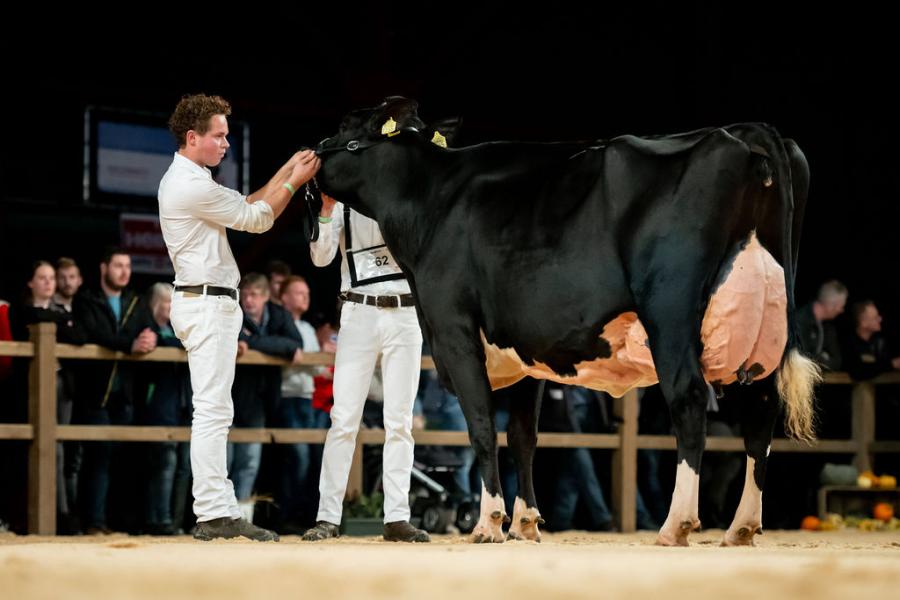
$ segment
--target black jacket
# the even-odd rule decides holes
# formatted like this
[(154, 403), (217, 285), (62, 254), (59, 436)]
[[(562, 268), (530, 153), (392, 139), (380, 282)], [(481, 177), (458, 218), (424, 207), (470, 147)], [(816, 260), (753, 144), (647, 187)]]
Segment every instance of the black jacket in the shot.
[[(30, 338), (28, 325), (43, 322), (54, 322), (57, 326), (57, 339), (58, 343), (79, 344), (85, 343), (83, 332), (74, 326), (74, 316), (61, 306), (52, 303), (48, 309), (22, 303), (10, 307), (9, 315), (11, 332), (15, 340), (27, 342)], [(24, 422), (27, 418), (28, 375), (31, 358), (16, 358), (13, 362), (13, 373), (9, 384), (12, 397), (17, 399), (8, 406), (9, 411), (3, 412), (4, 418), (17, 422)], [(63, 369), (58, 372), (58, 392), (65, 399), (72, 399), (75, 392), (74, 370), (71, 361), (59, 361)]]
[[(235, 379), (232, 392), (235, 408), (234, 426), (239, 427), (263, 427), (266, 423), (266, 414), (273, 415), (280, 399), (281, 367), (254, 365), (239, 365), (236, 370)], [(249, 348), (274, 356), (291, 359), (297, 349), (302, 349), (303, 345), (302, 339), (288, 311), (270, 301), (266, 305), (266, 315), (262, 324), (258, 325), (245, 315), (242, 330), (238, 339), (246, 342)]]
[[(149, 311), (132, 290), (123, 290), (121, 298), (121, 318), (118, 323), (102, 291), (85, 290), (79, 292), (73, 300), (73, 314), (77, 333), (86, 343), (97, 344), (110, 349), (129, 353), (134, 340), (143, 328), (150, 325)], [(127, 403), (133, 402), (133, 362), (84, 360), (76, 362), (76, 405), (86, 408), (106, 406), (109, 398), (114, 376), (118, 376), (121, 387), (121, 395)]]
[[(148, 362), (135, 364), (135, 416), (137, 424), (160, 426), (169, 426), (190, 425), (192, 396), (188, 364), (184, 362)], [(149, 326), (157, 335), (157, 347), (173, 347), (183, 349), (183, 345), (173, 333), (163, 335), (158, 324), (154, 320)]]
[(883, 336), (879, 333), (874, 333), (870, 339), (866, 342), (854, 332), (848, 336), (845, 346), (845, 368), (854, 380), (862, 380), (871, 379), (883, 373), (893, 370), (892, 362), (892, 355)]
[(834, 371), (840, 370), (842, 366), (842, 354), (836, 329), (831, 322), (821, 322), (821, 330), (812, 309), (812, 304), (808, 304), (796, 311), (796, 318), (801, 348), (805, 354), (819, 363), (822, 367)]

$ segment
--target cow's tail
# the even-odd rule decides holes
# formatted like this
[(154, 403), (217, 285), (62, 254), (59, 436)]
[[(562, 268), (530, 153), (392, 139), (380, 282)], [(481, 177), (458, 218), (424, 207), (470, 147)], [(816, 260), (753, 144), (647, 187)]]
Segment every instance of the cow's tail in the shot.
[(786, 429), (790, 436), (798, 440), (812, 443), (815, 438), (814, 388), (822, 379), (821, 369), (816, 363), (802, 354), (798, 348), (789, 345), (776, 374), (776, 386), (779, 394), (785, 404), (786, 410)]
[(782, 252), (787, 296), (788, 340), (782, 360), (776, 374), (776, 388), (785, 405), (786, 419), (786, 430), (791, 437), (809, 443), (815, 441), (815, 427), (814, 394), (815, 386), (823, 380), (820, 366), (801, 352), (795, 314), (795, 280), (800, 234), (809, 185), (809, 170), (805, 157), (793, 140), (783, 140), (775, 133), (776, 158), (779, 201), (777, 211), (782, 244)]

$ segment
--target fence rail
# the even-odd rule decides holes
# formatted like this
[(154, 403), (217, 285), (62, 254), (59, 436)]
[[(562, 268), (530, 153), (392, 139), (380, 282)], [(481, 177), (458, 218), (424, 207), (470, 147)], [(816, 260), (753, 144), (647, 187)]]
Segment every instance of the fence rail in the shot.
[[(114, 441), (137, 442), (184, 441), (190, 440), (190, 427), (58, 425), (56, 421), (56, 369), (59, 359), (116, 360), (139, 362), (186, 362), (186, 354), (178, 348), (159, 348), (145, 355), (130, 355), (94, 345), (77, 346), (57, 343), (54, 323), (40, 323), (30, 327), (31, 342), (0, 342), (0, 356), (31, 358), (29, 377), (29, 424), (0, 424), (0, 440), (29, 440), (29, 506), (28, 531), (33, 534), (52, 535), (56, 530), (56, 441)], [(621, 424), (616, 434), (539, 433), (538, 447), (612, 449), (612, 501), (622, 532), (632, 532), (636, 529), (637, 453), (639, 449), (675, 450), (676, 444), (674, 436), (658, 435), (638, 435), (637, 430), (638, 396), (633, 390), (614, 400), (613, 409)], [(772, 440), (772, 450), (776, 452), (852, 453), (857, 468), (870, 469), (872, 453), (900, 451), (900, 442), (875, 441), (875, 385), (900, 383), (900, 373), (890, 373), (868, 382), (854, 382), (846, 373), (828, 373), (825, 380), (828, 385), (852, 385), (852, 437), (848, 440), (820, 440), (810, 445), (783, 439)], [(239, 443), (324, 443), (326, 430), (264, 428), (260, 429), (231, 429), (228, 440)], [(383, 430), (360, 429), (348, 484), (348, 495), (362, 490), (362, 446), (384, 443)], [(464, 432), (436, 431), (413, 431), (416, 444), (468, 446), (468, 434)], [(744, 439), (737, 437), (708, 437), (706, 451), (744, 451)], [(238, 364), (285, 366), (289, 362), (250, 350), (236, 360)], [(332, 365), (335, 357), (330, 353), (304, 353), (304, 366)], [(422, 357), (422, 369), (434, 369), (433, 359)], [(498, 433), (498, 445), (507, 446), (506, 433)]]

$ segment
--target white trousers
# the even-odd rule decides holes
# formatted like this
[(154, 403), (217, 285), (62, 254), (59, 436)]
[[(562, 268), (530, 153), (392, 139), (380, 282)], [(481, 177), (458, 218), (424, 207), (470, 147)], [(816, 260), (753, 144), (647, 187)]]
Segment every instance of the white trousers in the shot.
[(241, 516), (236, 499), (232, 482), (227, 477), (226, 447), (228, 432), (233, 420), (234, 410), (231, 391), (234, 378), (238, 336), (243, 322), (243, 313), (237, 301), (227, 296), (199, 296), (175, 291), (172, 302), (171, 321), (175, 333), (187, 351), (193, 395), (193, 412), (190, 451), (193, 481), (194, 511), (199, 522), (225, 517), (237, 518)]
[(317, 519), (339, 524), (341, 520), (343, 501), (363, 410), (378, 355), (382, 355), (381, 368), (383, 372), (385, 441), (383, 455), (384, 523), (409, 520), (410, 511), (408, 498), (414, 446), (412, 435), (412, 413), (421, 367), (422, 336), (414, 307), (382, 308), (347, 302), (343, 306), (335, 362), (334, 389), (334, 405), (331, 412), (331, 425), (326, 438), (320, 481), (320, 501)]

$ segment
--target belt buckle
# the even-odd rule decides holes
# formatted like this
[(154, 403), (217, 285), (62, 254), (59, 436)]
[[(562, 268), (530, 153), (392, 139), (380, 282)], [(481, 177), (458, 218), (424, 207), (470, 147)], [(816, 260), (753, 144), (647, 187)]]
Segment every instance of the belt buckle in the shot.
[(399, 306), (399, 302), (397, 296), (377, 296), (378, 303), (376, 304), (381, 308), (395, 308)]

